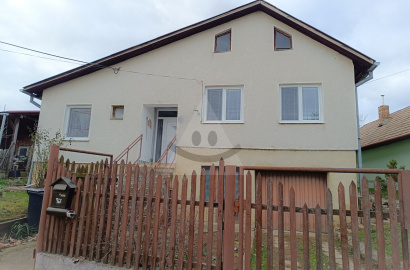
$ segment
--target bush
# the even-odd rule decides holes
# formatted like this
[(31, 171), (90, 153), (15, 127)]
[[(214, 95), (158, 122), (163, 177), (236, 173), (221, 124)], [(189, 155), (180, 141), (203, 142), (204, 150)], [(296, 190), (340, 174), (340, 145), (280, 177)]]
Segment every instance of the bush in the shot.
[(9, 235), (7, 236), (14, 239), (26, 240), (29, 237), (34, 236), (36, 233), (37, 235), (37, 229), (38, 228), (29, 226), (27, 223), (21, 224), (17, 222), (12, 225)]
[(33, 156), (38, 165), (37, 169), (33, 172), (36, 174), (32, 176), (37, 180), (36, 184), (39, 188), (44, 186), (44, 180), (46, 172), (47, 172), (48, 160), (51, 146), (54, 145), (63, 146), (64, 142), (64, 138), (60, 131), (57, 131), (54, 136), (50, 136), (50, 131), (42, 128), (38, 126), (35, 126), (35, 131), (30, 134), (31, 139), (34, 144), (34, 154)]

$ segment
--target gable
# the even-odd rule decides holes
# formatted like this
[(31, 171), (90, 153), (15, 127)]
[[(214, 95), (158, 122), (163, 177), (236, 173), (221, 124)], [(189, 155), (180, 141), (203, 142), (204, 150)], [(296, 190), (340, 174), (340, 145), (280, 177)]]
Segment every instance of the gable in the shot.
[(43, 90), (62, 83), (94, 72), (106, 68), (111, 68), (115, 65), (126, 60), (149, 52), (204, 31), (215, 27), (258, 11), (262, 12), (285, 24), (301, 33), (343, 55), (352, 60), (354, 67), (354, 75), (356, 83), (367, 76), (369, 68), (374, 64), (374, 60), (333, 38), (310, 26), (269, 4), (263, 1), (255, 1), (251, 3), (203, 21), (181, 29), (155, 39), (130, 48), (111, 55), (93, 62), (30, 85), (23, 88), (24, 92), (41, 99)]

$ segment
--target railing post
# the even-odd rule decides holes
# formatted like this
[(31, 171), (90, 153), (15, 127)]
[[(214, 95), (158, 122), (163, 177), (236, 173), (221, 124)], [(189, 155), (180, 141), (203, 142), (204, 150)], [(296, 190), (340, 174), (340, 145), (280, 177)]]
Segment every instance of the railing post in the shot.
[(44, 232), (46, 220), (46, 210), (48, 206), (49, 199), (52, 180), (54, 164), (55, 162), (58, 158), (60, 147), (56, 145), (52, 145), (50, 149), (50, 151), (47, 171), (45, 184), (44, 185), (44, 194), (43, 196), (41, 212), (40, 221), (37, 240), (36, 250), (36, 254), (42, 251), (43, 251), (43, 242)]
[(234, 252), (235, 230), (235, 217), (234, 208), (235, 192), (235, 188), (236, 166), (225, 166), (225, 190), (228, 190), (230, 192), (225, 192), (225, 209), (224, 214), (223, 237), (223, 269), (234, 269)]

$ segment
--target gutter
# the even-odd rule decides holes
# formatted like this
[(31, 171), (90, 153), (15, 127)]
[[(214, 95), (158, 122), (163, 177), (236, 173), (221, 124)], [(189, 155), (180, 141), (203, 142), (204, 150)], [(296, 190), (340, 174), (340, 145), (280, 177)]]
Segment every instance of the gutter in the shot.
[(39, 98), (35, 96), (35, 95), (25, 91), (24, 89), (23, 89), (18, 90), (22, 93), (26, 94), (30, 96), (30, 103), (39, 108), (41, 108), (41, 104), (40, 104), (35, 101), (34, 102), (34, 98), (38, 98), (39, 100)]
[[(360, 86), (373, 79), (373, 71), (378, 67), (380, 63), (378, 62), (374, 62), (374, 64), (369, 68), (367, 72), (367, 76), (365, 77), (355, 84), (355, 88), (356, 108), (357, 128), (358, 140), (358, 168), (361, 169), (362, 167), (362, 157), (361, 144), (360, 127), (359, 112), (357, 88)], [(361, 180), (363, 176), (363, 173), (359, 173), (359, 175), (360, 197), (362, 194), (362, 182)]]

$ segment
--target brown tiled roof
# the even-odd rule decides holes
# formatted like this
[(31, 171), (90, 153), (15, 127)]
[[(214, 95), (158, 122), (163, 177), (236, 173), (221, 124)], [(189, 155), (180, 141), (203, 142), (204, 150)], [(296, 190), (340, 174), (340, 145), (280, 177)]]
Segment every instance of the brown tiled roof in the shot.
[(407, 107), (393, 113), (391, 113), (389, 119), (381, 123), (377, 120), (376, 120), (365, 125), (360, 129), (361, 139), (361, 145), (362, 149), (374, 148), (379, 146), (388, 144), (405, 139), (410, 137), (410, 106)]

